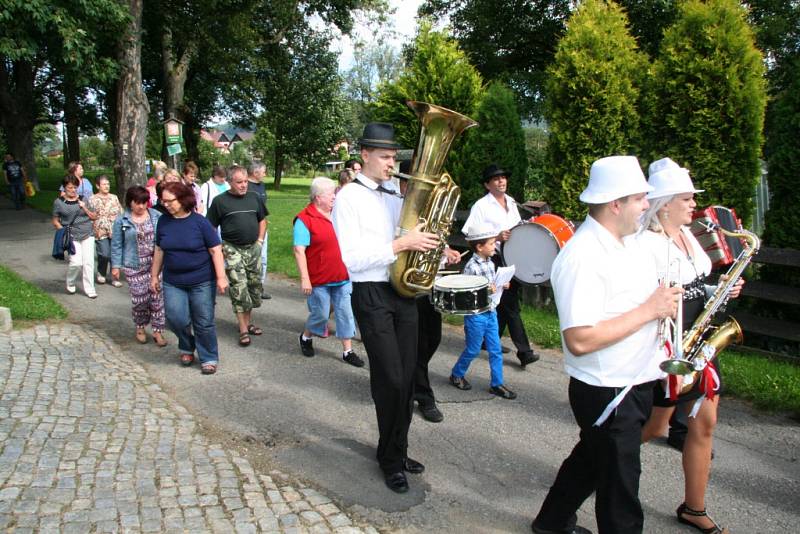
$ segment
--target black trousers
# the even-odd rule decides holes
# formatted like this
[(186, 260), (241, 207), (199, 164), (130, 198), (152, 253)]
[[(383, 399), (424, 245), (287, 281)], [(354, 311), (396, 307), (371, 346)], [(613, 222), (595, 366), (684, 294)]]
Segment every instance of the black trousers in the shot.
[(496, 309), (498, 321), (499, 335), (501, 339), (507, 325), (508, 326), (509, 334), (517, 350), (517, 355), (532, 352), (531, 348), (520, 314), (519, 294), (520, 286), (516, 279), (512, 279), (510, 283), (510, 288), (504, 290), (497, 308)]
[(580, 439), (568, 458), (562, 463), (556, 478), (535, 520), (537, 526), (544, 529), (558, 530), (574, 526), (576, 519), (576, 511), (592, 493), (596, 492), (596, 518), (600, 534), (618, 534), (641, 533), (643, 528), (643, 514), (638, 496), (639, 480), (641, 471), (640, 458), (641, 430), (651, 412), (654, 381), (634, 387), (608, 419), (599, 427), (592, 426), (607, 405), (623, 388), (595, 387), (571, 377), (569, 388), (569, 401), (580, 430)]
[(413, 378), (416, 364), (417, 344), (417, 310), (414, 298), (403, 298), (397, 295), (388, 282), (353, 282), (352, 306), (370, 364), (370, 376), (371, 394), (375, 404), (379, 433), (379, 440), (376, 454), (380, 467), (386, 475), (402, 471), (403, 462), (407, 455), (408, 434), (413, 412)]
[(414, 374), (414, 398), (421, 407), (431, 407), (435, 405), (435, 397), (429, 381), (428, 370), (429, 363), (439, 346), (442, 334), (441, 315), (434, 307), (428, 295), (423, 295), (416, 298), (416, 302), (418, 313), (418, 328), (417, 361)]

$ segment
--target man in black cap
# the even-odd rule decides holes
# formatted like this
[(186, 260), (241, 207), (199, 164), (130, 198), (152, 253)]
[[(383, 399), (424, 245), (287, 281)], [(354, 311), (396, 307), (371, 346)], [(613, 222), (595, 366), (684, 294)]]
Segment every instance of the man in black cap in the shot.
[(337, 196), (333, 211), (333, 221), (343, 259), (353, 285), (352, 304), (370, 364), (371, 395), (375, 403), (379, 432), (379, 441), (376, 455), (387, 485), (393, 491), (404, 494), (409, 488), (405, 472), (422, 473), (425, 466), (407, 456), (408, 435), (413, 409), (413, 379), (417, 355), (417, 310), (414, 298), (405, 298), (398, 295), (389, 283), (389, 268), (401, 251), (425, 251), (436, 247), (438, 242), (435, 234), (422, 232), (420, 226), (400, 237), (394, 237), (402, 206), (402, 197), (391, 185), (399, 145), (395, 143), (393, 125), (384, 123), (368, 123), (360, 140), (362, 166), (353, 183), (343, 188)]
[[(500, 232), (497, 237), (496, 246), (499, 252), (493, 256), (493, 261), (499, 265), (501, 261), (499, 246), (510, 238), (511, 229), (521, 221), (515, 200), (506, 193), (508, 180), (512, 174), (493, 162), (483, 170), (483, 184), (487, 191), (486, 195), (477, 201), (472, 207), (468, 218), (461, 230), (466, 234), (470, 228), (482, 223), (487, 222), (495, 226)], [(539, 356), (531, 347), (520, 316), (519, 293), (519, 283), (513, 278), (509, 288), (504, 291), (497, 309), (499, 332), (501, 338), (507, 324), (511, 338), (517, 350), (517, 355), (523, 368), (527, 365), (538, 360)]]

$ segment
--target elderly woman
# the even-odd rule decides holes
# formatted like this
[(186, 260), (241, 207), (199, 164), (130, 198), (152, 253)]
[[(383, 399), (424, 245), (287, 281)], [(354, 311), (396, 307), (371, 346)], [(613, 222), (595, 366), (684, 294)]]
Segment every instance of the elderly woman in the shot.
[(156, 230), (155, 249), (151, 273), (151, 287), (154, 292), (161, 290), (160, 275), (163, 267), (163, 284), (167, 323), (178, 338), (181, 364), (189, 367), (194, 361), (195, 349), (199, 357), (203, 374), (215, 374), (219, 360), (215, 321), (215, 287), (222, 295), (228, 287), (220, 238), (205, 217), (195, 212), (195, 196), (190, 187), (180, 183), (165, 183), (160, 200), (169, 213), (160, 218)]
[[(84, 178), (84, 169), (80, 161), (73, 161), (68, 164), (66, 172), (66, 176), (74, 176), (78, 181), (77, 195), (83, 198), (84, 201), (88, 201), (93, 195), (93, 190), (91, 182), (86, 178)], [(65, 193), (65, 188), (63, 184), (59, 189), (61, 198), (63, 198)]]
[[(711, 261), (688, 227), (696, 205), (694, 194), (703, 191), (695, 189), (687, 170), (680, 167), (668, 157), (651, 163), (649, 183), (656, 189), (647, 195), (651, 205), (644, 215), (641, 241), (655, 258), (658, 271), (671, 281), (676, 281), (683, 286), (683, 331), (689, 328), (704, 308), (706, 296), (714, 287), (704, 285), (705, 279), (711, 270)], [(683, 463), (685, 482), (685, 500), (676, 510), (678, 522), (691, 526), (707, 534), (717, 534), (728, 531), (715, 523), (706, 513), (705, 494), (710, 472), (714, 428), (716, 424), (719, 396), (701, 387), (699, 379), (691, 391), (671, 401), (664, 385), (660, 383), (655, 389), (654, 406), (650, 419), (643, 429), (642, 440), (646, 441), (665, 434), (668, 421), (676, 408), (692, 412), (688, 420), (688, 432), (683, 451)], [(743, 283), (741, 279), (730, 293), (732, 298), (738, 297)], [(715, 357), (711, 364), (719, 374), (718, 362)]]
[(115, 285), (119, 284), (120, 268), (124, 271), (128, 283), (132, 306), (132, 315), (136, 330), (136, 340), (140, 343), (147, 343), (145, 327), (151, 324), (153, 340), (160, 347), (168, 345), (163, 336), (165, 320), (163, 295), (161, 291), (153, 291), (150, 282), (155, 244), (154, 237), (158, 219), (161, 215), (158, 211), (147, 207), (150, 199), (148, 190), (141, 186), (133, 186), (126, 191), (125, 202), (126, 208), (124, 213), (115, 220), (112, 229), (111, 252), (111, 272)]
[(355, 326), (350, 299), (352, 289), (347, 270), (341, 259), (341, 254), (331, 218), (335, 195), (336, 184), (328, 178), (318, 177), (311, 182), (310, 203), (294, 219), (294, 253), (301, 279), (301, 291), (306, 295), (309, 314), (305, 327), (299, 338), (301, 353), (307, 357), (315, 356), (311, 336), (328, 337), (327, 325), (332, 303), (335, 314), (336, 336), (342, 343), (342, 361), (357, 367), (364, 367), (364, 362), (352, 349), (351, 339), (355, 334)]
[(62, 181), (63, 196), (56, 198), (53, 205), (52, 216), (52, 223), (55, 228), (70, 227), (75, 250), (75, 254), (70, 254), (66, 278), (66, 291), (73, 295), (76, 291), (76, 283), (78, 276), (82, 271), (83, 289), (88, 297), (93, 299), (97, 297), (94, 282), (94, 271), (95, 241), (92, 222), (97, 216), (92, 210), (84, 198), (77, 194), (81, 181), (74, 175), (67, 175)]
[[(89, 200), (90, 206), (97, 216), (93, 223), (94, 234), (98, 258), (96, 280), (100, 284), (105, 284), (111, 257), (111, 247), (112, 227), (117, 217), (122, 212), (122, 208), (116, 195), (110, 193), (110, 181), (106, 175), (101, 175), (95, 180), (98, 188), (98, 193), (93, 195)], [(114, 287), (121, 287), (121, 283), (117, 279), (111, 282)]]
[(156, 205), (158, 200), (158, 195), (156, 189), (157, 184), (160, 184), (163, 180), (164, 174), (167, 169), (167, 165), (162, 161), (153, 161), (153, 176), (147, 181), (146, 186), (150, 196), (148, 207), (152, 207)]

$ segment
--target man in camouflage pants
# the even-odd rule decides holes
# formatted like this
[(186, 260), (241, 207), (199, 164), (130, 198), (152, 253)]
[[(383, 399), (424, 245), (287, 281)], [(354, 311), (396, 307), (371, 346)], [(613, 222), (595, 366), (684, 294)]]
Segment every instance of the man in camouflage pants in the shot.
[(223, 251), (226, 262), (226, 273), (229, 280), (229, 293), (239, 326), (239, 345), (248, 346), (251, 342), (250, 335), (262, 335), (262, 330), (251, 322), (251, 309), (260, 307), (262, 287), (261, 276), (261, 250), (266, 230), (266, 207), (256, 194), (248, 191), (247, 171), (241, 166), (233, 166), (229, 169), (230, 189), (216, 197), (207, 212), (207, 218), (213, 226), (220, 227), (223, 244)]

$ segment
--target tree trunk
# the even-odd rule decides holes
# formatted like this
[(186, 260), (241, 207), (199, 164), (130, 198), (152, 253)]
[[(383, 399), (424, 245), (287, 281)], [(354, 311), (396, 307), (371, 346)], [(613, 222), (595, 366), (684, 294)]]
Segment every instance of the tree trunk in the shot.
[(116, 88), (115, 163), (115, 173), (117, 177), (117, 186), (120, 194), (133, 185), (145, 185), (147, 178), (145, 168), (145, 152), (148, 118), (150, 108), (142, 86), (141, 59), (141, 31), (143, 0), (128, 0), (131, 18), (127, 30), (121, 37), (118, 47), (118, 58), (120, 73)]
[[(173, 47), (172, 33), (170, 27), (164, 27), (161, 35), (162, 75), (164, 82), (164, 120), (173, 117), (183, 122), (185, 129), (189, 113), (184, 101), (185, 89), (189, 68), (197, 49), (197, 42), (187, 43), (186, 47), (180, 57), (176, 59)], [(163, 151), (163, 157), (167, 158), (166, 139)], [(174, 158), (170, 157), (165, 161), (173, 161)]]
[(39, 185), (33, 147), (33, 131), (37, 118), (35, 114), (39, 107), (36, 101), (35, 90), (36, 69), (33, 63), (26, 61), (9, 62), (6, 58), (0, 58), (0, 124), (6, 134), (8, 149), (25, 167), (28, 176), (38, 190)]
[(64, 155), (65, 162), (79, 161), (81, 159), (80, 152), (79, 127), (79, 104), (78, 102), (76, 88), (69, 76), (65, 76), (63, 84), (64, 90), (64, 120), (66, 127), (66, 145), (67, 151)]
[(197, 163), (199, 159), (199, 152), (198, 141), (200, 126), (193, 113), (192, 113), (187, 110), (184, 116), (185, 120), (183, 128), (183, 140), (185, 148), (185, 159), (192, 160)]
[(281, 149), (275, 147), (274, 170), (275, 174), (274, 185), (274, 190), (279, 191), (280, 189), (283, 167), (284, 159), (284, 155)]

